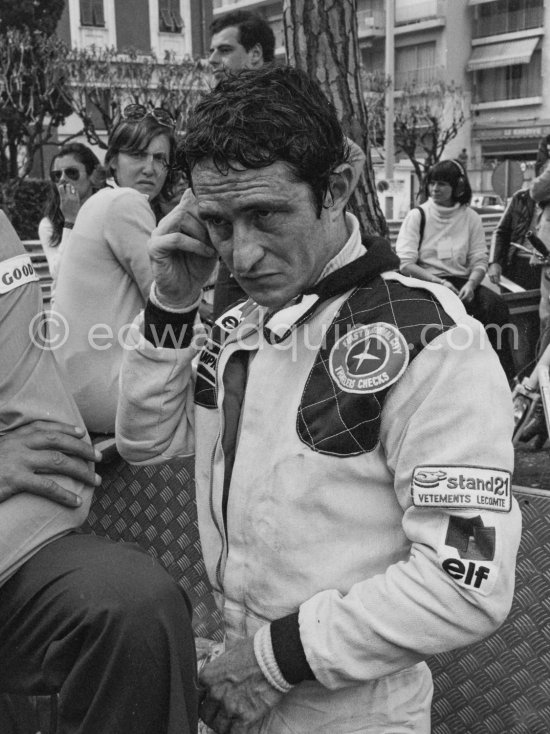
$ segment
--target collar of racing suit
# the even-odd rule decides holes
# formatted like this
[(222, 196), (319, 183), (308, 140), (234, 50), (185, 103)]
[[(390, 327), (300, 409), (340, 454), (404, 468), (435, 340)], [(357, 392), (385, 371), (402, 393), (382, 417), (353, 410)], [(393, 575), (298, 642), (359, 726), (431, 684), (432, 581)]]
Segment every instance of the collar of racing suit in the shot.
[(366, 249), (365, 254), (327, 275), (291, 303), (276, 311), (267, 313), (263, 325), (264, 336), (271, 343), (282, 343), (294, 329), (306, 322), (323, 302), (339, 295), (356, 286), (365, 284), (384, 271), (399, 269), (399, 258), (392, 250), (389, 242), (385, 238), (373, 236), (363, 238), (363, 245)]

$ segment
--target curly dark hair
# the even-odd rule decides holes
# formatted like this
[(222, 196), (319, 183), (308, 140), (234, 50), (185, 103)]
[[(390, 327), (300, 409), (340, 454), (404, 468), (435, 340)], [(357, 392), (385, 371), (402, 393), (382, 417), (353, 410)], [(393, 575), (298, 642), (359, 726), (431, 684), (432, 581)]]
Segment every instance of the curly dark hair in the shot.
[[(100, 161), (92, 150), (84, 144), (73, 142), (61, 146), (52, 159), (50, 165), (51, 172), (53, 165), (57, 159), (64, 156), (71, 155), (84, 166), (87, 175), (91, 176), (94, 171), (100, 167)], [(60, 198), (58, 188), (53, 182), (50, 186), (44, 210), (44, 216), (50, 220), (52, 227), (51, 246), (58, 246), (61, 240), (64, 221), (64, 217), (60, 208)], [(97, 186), (92, 188), (94, 192), (98, 190)]]
[(222, 81), (197, 104), (189, 119), (186, 134), (178, 150), (177, 163), (183, 168), (192, 185), (192, 170), (199, 161), (210, 157), (221, 174), (236, 166), (251, 169), (263, 168), (279, 161), (287, 163), (297, 180), (308, 184), (312, 190), (317, 207), (317, 215), (321, 214), (326, 195), (330, 190), (330, 178), (336, 168), (349, 158), (349, 147), (332, 104), (326, 97), (318, 84), (302, 71), (289, 67), (264, 67), (258, 70), (245, 70)]
[(428, 185), (435, 181), (443, 181), (451, 185), (453, 201), (462, 205), (470, 203), (472, 196), (472, 191), (467, 174), (463, 166), (459, 161), (453, 159), (441, 160), (433, 166), (429, 171), (425, 181), (425, 194), (427, 199), (429, 195)]
[(268, 22), (258, 14), (244, 10), (238, 10), (227, 13), (222, 16), (215, 19), (210, 26), (210, 31), (212, 35), (218, 33), (228, 27), (237, 27), (239, 32), (239, 41), (247, 52), (257, 44), (261, 46), (263, 54), (263, 59), (265, 63), (269, 63), (274, 60), (275, 41), (275, 37), (272, 29)]

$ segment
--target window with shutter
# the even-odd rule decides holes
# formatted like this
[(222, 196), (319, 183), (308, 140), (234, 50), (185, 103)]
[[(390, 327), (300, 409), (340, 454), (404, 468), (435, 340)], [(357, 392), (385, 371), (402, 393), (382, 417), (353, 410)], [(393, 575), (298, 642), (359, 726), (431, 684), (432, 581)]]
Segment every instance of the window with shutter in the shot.
[(104, 13), (103, 0), (80, 0), (80, 11), (81, 25), (84, 26), (105, 27), (105, 22)]
[(80, 18), (82, 26), (89, 26), (93, 25), (93, 13), (92, 0), (80, 0)]
[(170, 9), (170, 4), (169, 0), (159, 0), (159, 30), (162, 32), (171, 32), (174, 30), (173, 25)]
[(182, 17), (180, 13), (179, 4), (177, 0), (173, 0), (172, 5), (172, 11), (171, 13), (176, 32), (180, 32), (184, 26), (184, 22)]
[(105, 27), (104, 11), (103, 0), (93, 0), (93, 9), (94, 25), (96, 26)]
[(437, 68), (435, 64), (436, 52), (436, 46), (434, 41), (426, 43), (408, 46), (396, 49), (395, 62), (395, 88), (399, 90), (410, 84), (417, 84), (421, 85), (433, 83), (437, 77)]
[(179, 33), (184, 26), (183, 18), (181, 16), (179, 0), (159, 0), (159, 30), (162, 32), (166, 32)]

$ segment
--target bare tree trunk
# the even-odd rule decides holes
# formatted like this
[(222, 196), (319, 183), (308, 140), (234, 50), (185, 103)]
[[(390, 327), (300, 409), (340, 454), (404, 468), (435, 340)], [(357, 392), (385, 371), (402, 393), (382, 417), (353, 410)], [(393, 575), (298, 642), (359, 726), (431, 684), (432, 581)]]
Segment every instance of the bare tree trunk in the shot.
[(350, 207), (359, 219), (363, 232), (367, 234), (388, 234), (387, 224), (381, 210), (376, 192), (368, 138), (367, 112), (363, 96), (359, 73), (359, 52), (356, 14), (357, 0), (284, 0), (283, 9), (286, 48), (290, 64), (305, 71), (319, 82), (336, 109), (341, 123), (347, 135), (363, 149), (366, 155), (366, 162), (363, 174), (350, 203)]

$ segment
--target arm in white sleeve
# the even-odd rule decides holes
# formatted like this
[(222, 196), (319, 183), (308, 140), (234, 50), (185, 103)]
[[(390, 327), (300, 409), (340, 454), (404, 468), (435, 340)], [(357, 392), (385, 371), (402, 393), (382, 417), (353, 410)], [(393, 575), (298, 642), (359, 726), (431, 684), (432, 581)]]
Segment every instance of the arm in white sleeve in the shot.
[(194, 378), (192, 362), (198, 351), (194, 343), (183, 349), (156, 347), (143, 336), (143, 314), (134, 321), (134, 327), (129, 333), (120, 374), (120, 387), (116, 423), (116, 434), (117, 446), (122, 456), (132, 463), (151, 463), (194, 453)]
[(420, 244), (420, 236), (421, 216), (419, 210), (411, 210), (407, 215), (401, 226), (396, 243), (396, 253), (400, 259), (400, 270), (403, 274), (433, 283), (442, 284), (444, 280), (429, 272), (430, 271), (418, 264)]
[(148, 241), (156, 223), (153, 212), (145, 196), (134, 190), (129, 189), (114, 199), (107, 213), (104, 225), (104, 233), (110, 247), (118, 261), (132, 279), (137, 284), (144, 299), (147, 299), (153, 278), (147, 247)]
[[(332, 689), (390, 674), (429, 656), (475, 642), (491, 633), (503, 622), (511, 605), (514, 587), (515, 560), (521, 534), (521, 514), (508, 485), (505, 505), (511, 505), (510, 511), (446, 506), (452, 504), (454, 490), (432, 489), (431, 494), (439, 495), (424, 507), (413, 504), (411, 484), (416, 467), (426, 466), (443, 473), (450, 466), (454, 475), (469, 477), (493, 475), (501, 478), (513, 469), (512, 427), (513, 423), (511, 397), (496, 356), (488, 347), (482, 328), (471, 318), (469, 332), (461, 332), (476, 343), (461, 350), (456, 328), (435, 339), (414, 361), (398, 384), (391, 390), (383, 409), (381, 439), (394, 480), (394, 491), (403, 511), (403, 529), (411, 544), (408, 559), (389, 566), (385, 572), (354, 585), (345, 596), (337, 590), (322, 591), (301, 605), (299, 613), (300, 638), (306, 658), (318, 681)], [(479, 528), (486, 542), (478, 547), (469, 536), (469, 527)]]
[(479, 283), (483, 278), (488, 268), (488, 250), (486, 242), (481, 218), (476, 212), (468, 209), (469, 221), (469, 233), (470, 245), (468, 255), (468, 264), (470, 274), (475, 270), (481, 271), (478, 275)]
[(396, 242), (396, 253), (400, 259), (402, 273), (407, 265), (417, 263), (418, 259), (420, 243), (420, 228), (421, 216), (419, 210), (411, 210), (406, 216), (401, 225)]

